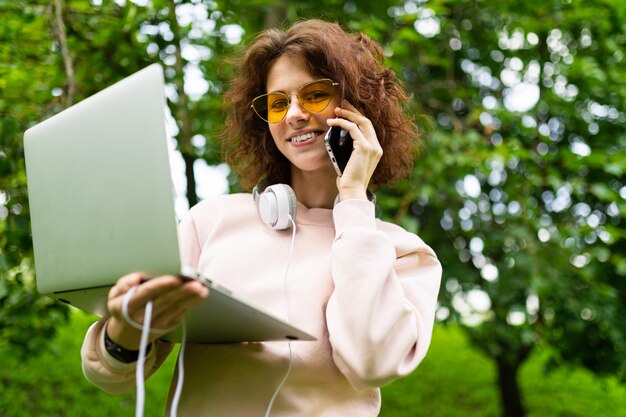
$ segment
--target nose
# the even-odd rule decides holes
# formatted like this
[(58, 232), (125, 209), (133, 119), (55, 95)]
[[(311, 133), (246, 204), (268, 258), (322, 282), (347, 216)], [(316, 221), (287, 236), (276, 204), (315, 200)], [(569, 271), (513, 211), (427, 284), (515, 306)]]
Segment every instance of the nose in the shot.
[(291, 95), (290, 100), (286, 116), (285, 117), (289, 124), (296, 124), (299, 122), (308, 120), (309, 116), (310, 116), (309, 112), (304, 109), (300, 104), (297, 96), (295, 93)]

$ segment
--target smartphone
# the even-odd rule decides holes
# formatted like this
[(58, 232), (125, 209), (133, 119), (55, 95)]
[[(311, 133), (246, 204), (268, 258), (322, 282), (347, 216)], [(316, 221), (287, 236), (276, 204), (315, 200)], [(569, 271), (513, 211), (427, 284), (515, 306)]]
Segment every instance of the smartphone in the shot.
[(343, 171), (344, 171), (353, 150), (353, 140), (347, 131), (339, 127), (335, 126), (329, 129), (325, 136), (324, 141), (329, 156), (338, 176), (342, 176)]

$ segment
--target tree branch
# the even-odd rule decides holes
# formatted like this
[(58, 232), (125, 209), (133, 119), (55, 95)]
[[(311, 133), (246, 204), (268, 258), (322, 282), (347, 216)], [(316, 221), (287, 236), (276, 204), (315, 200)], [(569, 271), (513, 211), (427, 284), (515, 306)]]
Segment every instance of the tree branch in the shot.
[(69, 51), (65, 27), (63, 20), (62, 13), (63, 5), (62, 0), (55, 0), (55, 9), (53, 23), (57, 39), (60, 45), (66, 77), (66, 95), (63, 101), (64, 108), (72, 105), (74, 101), (75, 91), (75, 79), (72, 59)]

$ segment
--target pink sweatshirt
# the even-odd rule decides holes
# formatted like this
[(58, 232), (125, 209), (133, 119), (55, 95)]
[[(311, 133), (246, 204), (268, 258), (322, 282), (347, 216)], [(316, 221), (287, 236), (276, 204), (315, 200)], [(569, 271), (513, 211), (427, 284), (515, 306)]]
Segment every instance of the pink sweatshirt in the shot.
[[(379, 387), (413, 371), (424, 357), (430, 344), (442, 268), (432, 250), (418, 237), (395, 225), (375, 219), (374, 205), (368, 201), (348, 200), (336, 205), (334, 209), (309, 209), (299, 203), (296, 216), (297, 230), (294, 255), (287, 280), (289, 320), (318, 338), (315, 342), (292, 342), (293, 370), (273, 405), (271, 417), (377, 416), (381, 403)], [(251, 194), (234, 194), (203, 201), (193, 208), (180, 224), (180, 241), (183, 263), (280, 316), (285, 317), (283, 282), (291, 241), (291, 230), (281, 231), (272, 230), (261, 222)], [(271, 397), (287, 369), (289, 360), (288, 344), (284, 342), (214, 345), (186, 345), (184, 390), (179, 408), (179, 416), (245, 417), (263, 416)], [(123, 392), (135, 387), (134, 364), (122, 364), (104, 350), (102, 320), (93, 325), (87, 333), (82, 350), (83, 371), (88, 379), (108, 392)], [(169, 343), (158, 342), (146, 360), (147, 375), (156, 371), (173, 347)]]

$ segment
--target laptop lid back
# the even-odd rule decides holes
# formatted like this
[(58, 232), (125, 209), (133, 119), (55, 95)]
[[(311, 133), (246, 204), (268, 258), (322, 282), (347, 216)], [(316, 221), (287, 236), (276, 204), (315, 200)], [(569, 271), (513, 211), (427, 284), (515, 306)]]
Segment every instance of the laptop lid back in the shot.
[(42, 294), (52, 294), (108, 286), (130, 271), (141, 271), (151, 274), (179, 274), (180, 267), (172, 184), (168, 154), (164, 112), (165, 102), (162, 67), (154, 64), (25, 131), (24, 143), (37, 287)]

